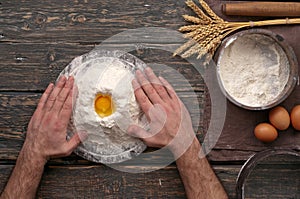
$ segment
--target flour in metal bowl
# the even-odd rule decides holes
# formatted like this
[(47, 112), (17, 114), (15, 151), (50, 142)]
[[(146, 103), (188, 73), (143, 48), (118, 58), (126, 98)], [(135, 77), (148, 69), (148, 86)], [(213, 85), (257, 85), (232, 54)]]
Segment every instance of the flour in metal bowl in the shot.
[(219, 82), (228, 98), (235, 103), (249, 109), (262, 109), (267, 108), (281, 100), (282, 100), (282, 94), (287, 91), (286, 89), (290, 84), (295, 85), (295, 72), (291, 65), (290, 59), (285, 51), (279, 43), (273, 38), (266, 34), (263, 34), (256, 32), (240, 34), (238, 36), (234, 36), (227, 40), (221, 53), (220, 53), (217, 65)]

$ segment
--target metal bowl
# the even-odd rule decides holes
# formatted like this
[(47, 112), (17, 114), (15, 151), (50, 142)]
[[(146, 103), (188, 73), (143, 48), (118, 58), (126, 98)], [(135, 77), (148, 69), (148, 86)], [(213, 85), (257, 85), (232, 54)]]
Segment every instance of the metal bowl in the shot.
[[(268, 150), (261, 151), (251, 156), (245, 163), (242, 167), (238, 175), (236, 182), (236, 199), (243, 199), (249, 197), (248, 193), (249, 194), (253, 193), (250, 188), (248, 191), (249, 186), (263, 182), (265, 184), (263, 177), (267, 174), (269, 181), (277, 182), (275, 187), (271, 187), (275, 190), (278, 186), (277, 194), (282, 189), (286, 188), (292, 184), (288, 184), (284, 181), (287, 179), (294, 179), (292, 180), (297, 186), (297, 180), (299, 183), (299, 178), (295, 177), (299, 174), (296, 169), (292, 169), (297, 167), (297, 163), (299, 163), (300, 155), (299, 151), (288, 149), (266, 149)], [(268, 190), (264, 190), (264, 186), (261, 186), (255, 193), (257, 197), (263, 191), (264, 194), (267, 194), (270, 199), (277, 193), (270, 189), (270, 195), (268, 195)], [(286, 196), (286, 198), (299, 196), (300, 192), (291, 192), (289, 196)], [(270, 170), (265, 168), (267, 166), (271, 166), (273, 162), (277, 164), (278, 167), (272, 167)], [(257, 183), (250, 178), (256, 175), (256, 179), (261, 179)], [(276, 162), (281, 162), (281, 166), (286, 165), (285, 169), (280, 169), (280, 165)], [(294, 190), (297, 190), (297, 187), (294, 187)], [(289, 190), (293, 190), (292, 186)], [(294, 164), (288, 164), (292, 162)], [(271, 173), (275, 171), (277, 173)], [(262, 170), (264, 171), (262, 175)], [(282, 178), (282, 177), (286, 179), (284, 180)]]
[[(265, 30), (261, 29), (250, 29), (243, 31), (239, 32), (225, 39), (222, 43), (216, 54), (217, 60), (217, 76), (219, 85), (221, 89), (224, 94), (231, 102), (240, 107), (250, 110), (262, 110), (274, 107), (284, 101), (290, 94), (293, 90), (298, 80), (298, 65), (296, 57), (291, 47), (285, 42), (284, 38), (270, 31)], [(254, 40), (257, 42), (266, 40), (271, 41), (275, 45), (278, 50), (278, 56), (285, 58), (287, 61), (287, 65), (289, 69), (287, 81), (283, 88), (278, 95), (274, 96), (275, 97), (267, 102), (253, 105), (245, 103), (233, 96), (226, 87), (222, 78), (221, 69), (222, 65), (224, 67), (222, 60), (225, 53), (229, 48), (235, 42), (240, 39), (247, 38), (251, 38), (258, 37), (265, 38), (260, 40)], [(251, 53), (253, 49), (249, 49), (248, 51), (243, 51), (245, 56), (250, 56), (250, 60), (252, 55)], [(255, 48), (260, 48), (260, 45), (268, 45), (258, 43), (252, 47)], [(262, 55), (270, 56), (267, 51), (265, 54), (264, 51)], [(232, 54), (230, 55), (233, 57), (236, 55)], [(282, 64), (280, 61), (280, 67)], [(233, 79), (229, 81), (235, 81)], [(246, 58), (245, 62), (248, 60)]]

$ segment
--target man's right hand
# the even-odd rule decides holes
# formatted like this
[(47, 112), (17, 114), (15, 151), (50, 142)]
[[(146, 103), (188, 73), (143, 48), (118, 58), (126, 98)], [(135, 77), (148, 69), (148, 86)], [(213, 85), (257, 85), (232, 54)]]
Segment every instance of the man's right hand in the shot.
[(139, 69), (136, 73), (136, 79), (133, 80), (132, 83), (137, 101), (145, 114), (150, 124), (150, 130), (146, 131), (140, 127), (132, 124), (128, 129), (128, 133), (131, 135), (142, 139), (148, 146), (161, 148), (167, 146), (172, 151), (176, 158), (183, 154), (183, 153), (191, 144), (195, 136), (190, 116), (186, 108), (180, 99), (179, 99), (171, 85), (162, 77), (157, 77), (149, 67), (145, 69), (145, 75)]

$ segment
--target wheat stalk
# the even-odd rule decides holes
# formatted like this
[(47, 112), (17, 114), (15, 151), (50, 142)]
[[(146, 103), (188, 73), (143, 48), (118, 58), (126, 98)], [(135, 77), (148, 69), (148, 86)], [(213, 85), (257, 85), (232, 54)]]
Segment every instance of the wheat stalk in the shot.
[(271, 20), (243, 22), (231, 22), (225, 21), (213, 12), (213, 10), (208, 6), (204, 0), (199, 0), (201, 7), (200, 9), (192, 0), (186, 1), (186, 5), (192, 9), (196, 13), (197, 17), (187, 15), (183, 15), (183, 19), (194, 24), (183, 26), (178, 30), (185, 33), (183, 38), (187, 38), (191, 40), (189, 40), (175, 51), (173, 56), (180, 55), (184, 58), (186, 58), (196, 54), (198, 59), (206, 55), (206, 61), (210, 61), (214, 54), (214, 53), (224, 38), (233, 32), (243, 28), (274, 25), (295, 24), (300, 24), (300, 18), (288, 19), (281, 19)]

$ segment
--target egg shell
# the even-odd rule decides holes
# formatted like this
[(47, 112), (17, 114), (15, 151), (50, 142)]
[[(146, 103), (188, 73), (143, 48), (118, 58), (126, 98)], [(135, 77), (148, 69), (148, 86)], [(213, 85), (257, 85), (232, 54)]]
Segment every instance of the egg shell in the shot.
[(295, 129), (300, 131), (300, 105), (298, 105), (296, 106), (292, 109), (290, 117), (291, 117), (291, 121), (292, 125), (294, 128)]
[(288, 112), (285, 108), (281, 106), (278, 106), (274, 108), (269, 112), (269, 120), (272, 125), (279, 130), (285, 130), (289, 127), (290, 123), (290, 117)]
[(260, 123), (255, 127), (254, 132), (256, 138), (261, 141), (264, 142), (268, 143), (273, 141), (278, 137), (278, 133), (276, 129), (271, 124), (267, 123)]

